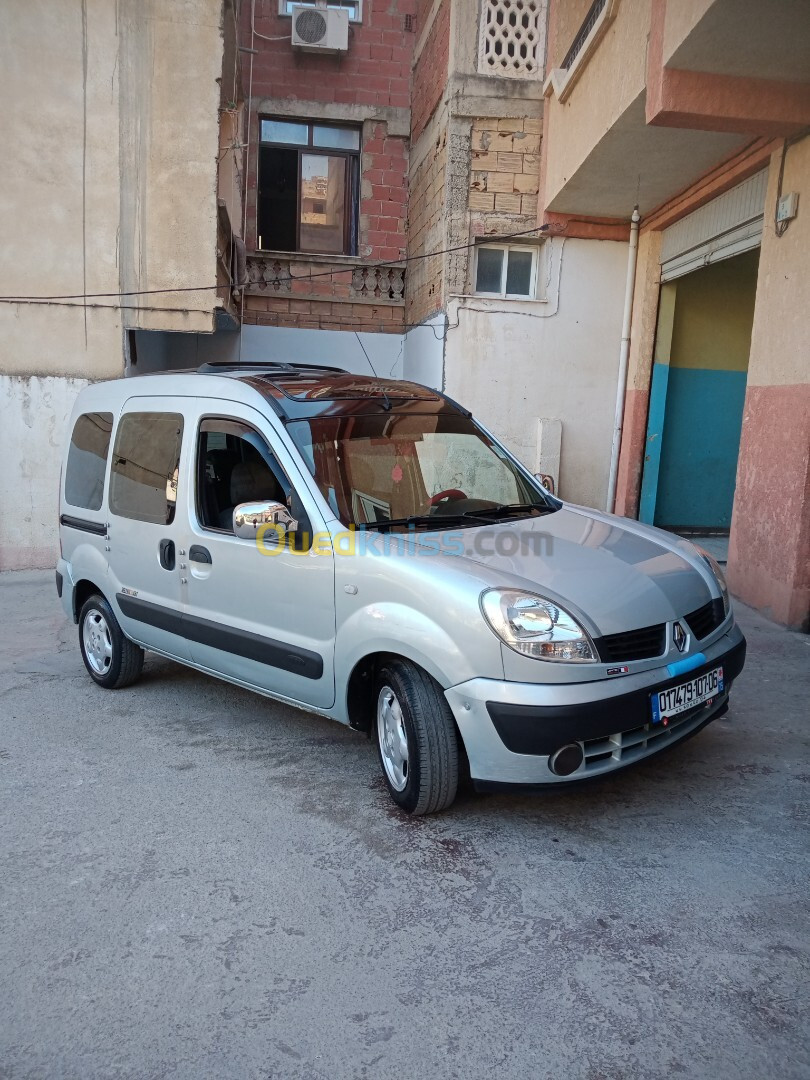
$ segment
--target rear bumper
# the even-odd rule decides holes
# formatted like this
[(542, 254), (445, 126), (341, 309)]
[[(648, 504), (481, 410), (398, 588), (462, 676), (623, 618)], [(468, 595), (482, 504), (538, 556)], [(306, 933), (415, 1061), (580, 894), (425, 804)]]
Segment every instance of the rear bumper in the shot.
[(74, 583), (69, 564), (63, 558), (59, 558), (56, 569), (56, 583), (57, 593), (65, 614), (74, 622), (75, 616), (73, 608)]
[[(734, 625), (726, 634), (703, 651), (707, 662), (687, 673), (672, 677), (665, 667), (598, 682), (545, 685), (475, 679), (445, 691), (465, 744), (473, 780), (501, 784), (534, 785), (574, 782), (621, 768), (670, 746), (694, 733), (726, 709), (731, 684), (743, 668), (746, 642), (740, 630)], [(721, 664), (724, 669), (724, 692), (712, 701), (672, 719), (667, 727), (651, 723), (651, 694), (690, 679)], [(549, 756), (561, 747), (574, 741), (583, 747), (585, 758), (580, 768), (568, 776), (558, 777), (549, 769)]]

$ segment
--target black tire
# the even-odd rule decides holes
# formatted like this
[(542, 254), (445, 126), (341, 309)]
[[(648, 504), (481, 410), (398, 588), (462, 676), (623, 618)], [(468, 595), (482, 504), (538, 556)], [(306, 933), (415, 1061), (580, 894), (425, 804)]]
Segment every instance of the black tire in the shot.
[[(78, 622), (80, 651), (87, 671), (98, 685), (107, 689), (118, 689), (128, 686), (140, 677), (144, 660), (144, 653), (142, 649), (125, 637), (109, 604), (101, 595), (96, 594), (90, 597), (82, 606)], [(108, 645), (111, 655), (107, 658), (91, 650), (91, 642), (86, 643), (89, 634), (92, 639), (93, 633), (101, 643), (101, 651)]]
[[(440, 687), (426, 672), (407, 661), (389, 661), (379, 672), (375, 686), (373, 723), (379, 758), (386, 785), (393, 801), (406, 812), (417, 816), (440, 811), (450, 806), (455, 799), (459, 777), (459, 756), (456, 727), (452, 712)], [(387, 768), (382, 745), (384, 722), (380, 721), (381, 698), (387, 689), (395, 695), (407, 741), (407, 762), (404, 771), (404, 786), (400, 789), (393, 783)]]

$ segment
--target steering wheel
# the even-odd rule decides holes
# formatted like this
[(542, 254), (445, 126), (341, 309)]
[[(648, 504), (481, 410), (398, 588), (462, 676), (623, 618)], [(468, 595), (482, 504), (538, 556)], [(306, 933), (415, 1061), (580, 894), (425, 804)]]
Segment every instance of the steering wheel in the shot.
[(462, 490), (450, 488), (442, 491), (433, 495), (429, 501), (429, 505), (434, 506), (445, 500), (462, 500), (468, 498)]

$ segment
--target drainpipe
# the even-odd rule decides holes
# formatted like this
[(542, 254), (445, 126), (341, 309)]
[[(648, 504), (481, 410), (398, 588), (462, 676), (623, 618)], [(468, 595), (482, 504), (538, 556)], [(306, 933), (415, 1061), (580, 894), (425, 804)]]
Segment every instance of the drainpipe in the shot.
[(607, 495), (606, 504), (606, 512), (613, 513), (615, 501), (623, 421), (628, 369), (632, 310), (638, 248), (638, 240), (640, 216), (637, 204), (631, 218), (628, 261), (620, 351), (619, 370)]

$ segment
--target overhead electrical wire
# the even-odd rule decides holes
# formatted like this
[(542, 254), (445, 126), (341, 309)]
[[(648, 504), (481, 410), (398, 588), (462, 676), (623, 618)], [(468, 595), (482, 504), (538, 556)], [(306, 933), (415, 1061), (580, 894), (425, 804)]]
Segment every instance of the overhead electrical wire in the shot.
[[(360, 270), (390, 269), (446, 254), (474, 248), (479, 241), (495, 242), (547, 232), (551, 226), (546, 224), (530, 229), (479, 237), (473, 242), (456, 245), (395, 260), (349, 266), (332, 270), (312, 272), (298, 275), (290, 274), (290, 279), (308, 281), (324, 277), (331, 277)], [(126, 297), (209, 291), (222, 288), (245, 289), (248, 283), (238, 284), (232, 282), (205, 285), (99, 293), (59, 294), (37, 296), (29, 295), (12, 295), (0, 296), (0, 303), (15, 304), (45, 304), (66, 301), (83, 301), (99, 299), (118, 299)]]

